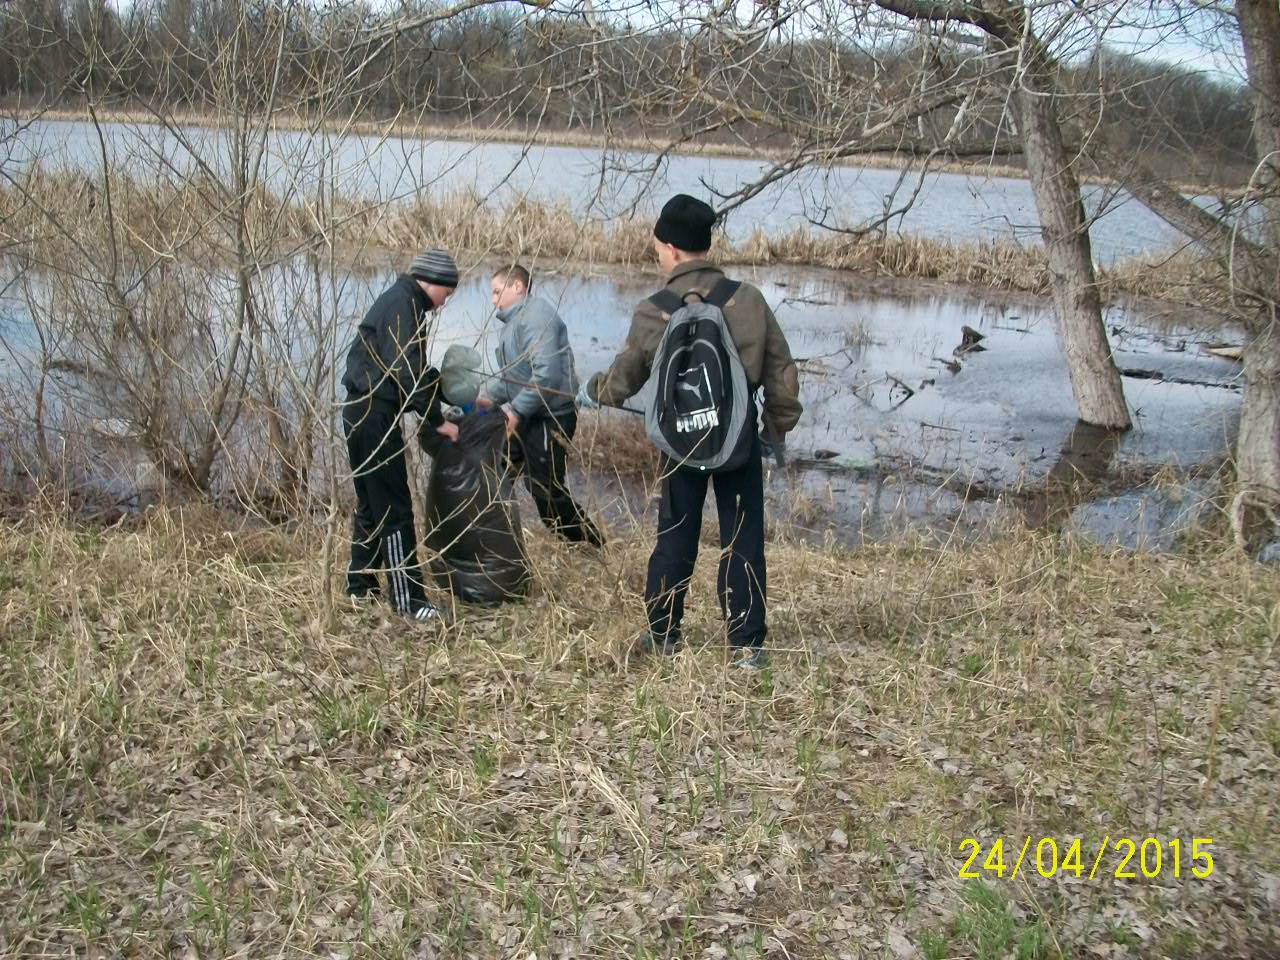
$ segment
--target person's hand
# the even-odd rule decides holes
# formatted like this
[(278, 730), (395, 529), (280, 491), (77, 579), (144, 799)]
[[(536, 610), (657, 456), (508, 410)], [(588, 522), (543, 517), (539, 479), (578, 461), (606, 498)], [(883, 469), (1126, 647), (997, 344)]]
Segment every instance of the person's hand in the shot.
[(580, 387), (575, 397), (575, 404), (578, 409), (598, 409), (600, 404), (590, 396), (586, 381)]
[(446, 422), (436, 427), (436, 432), (451, 441), (457, 442), (459, 434), (459, 429), (457, 424), (452, 422)]
[(761, 454), (763, 458), (774, 460), (775, 464), (780, 467), (785, 466), (786, 445), (784, 441), (780, 440), (769, 441), (761, 437)]
[(494, 406), (493, 402), (489, 397), (479, 396), (475, 402), (475, 408), (480, 411), (486, 411), (490, 409)]
[(509, 440), (514, 435), (520, 422), (520, 417), (507, 405), (503, 405), (502, 410), (506, 417), (506, 435)]

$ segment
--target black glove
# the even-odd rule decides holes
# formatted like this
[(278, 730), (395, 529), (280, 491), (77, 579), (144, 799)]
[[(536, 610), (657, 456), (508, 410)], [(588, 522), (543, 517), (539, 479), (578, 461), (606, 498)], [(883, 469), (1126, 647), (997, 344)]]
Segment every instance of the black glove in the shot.
[(778, 468), (785, 466), (786, 443), (782, 440), (775, 440), (773, 441), (765, 440), (762, 436), (761, 441), (761, 449), (762, 457), (773, 459)]

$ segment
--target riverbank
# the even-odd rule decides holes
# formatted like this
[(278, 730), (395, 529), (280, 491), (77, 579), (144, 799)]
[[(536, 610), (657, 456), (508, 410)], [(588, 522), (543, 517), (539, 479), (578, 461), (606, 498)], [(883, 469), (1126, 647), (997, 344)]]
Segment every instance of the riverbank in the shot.
[[(350, 956), (785, 956), (1260, 957), (1276, 943), (1280, 701), (1274, 666), (1279, 578), (1211, 541), (1177, 557), (1114, 557), (1050, 536), (1015, 531), (986, 546), (941, 549), (913, 539), (853, 552), (783, 543), (769, 545), (772, 671), (744, 677), (723, 668), (711, 562), (699, 564), (686, 620), (692, 648), (667, 662), (629, 659), (650, 532), (619, 530), (603, 556), (584, 555), (530, 529), (538, 570), (531, 600), (495, 610), (468, 610), (444, 633), (409, 629), (375, 609), (326, 611), (323, 596), (340, 586), (320, 529), (246, 528), (204, 509), (153, 512), (107, 530), (34, 517), (1, 525), (0, 857), (10, 884), (0, 906), (2, 941), (12, 952), (205, 956), (289, 952)], [(1163, 856), (1126, 859), (1118, 838), (1158, 840)], [(1213, 872), (1189, 858), (1195, 838), (1212, 838)], [(1082, 865), (1065, 858), (1078, 837)], [(1025, 836), (1032, 848), (1013, 877)]]

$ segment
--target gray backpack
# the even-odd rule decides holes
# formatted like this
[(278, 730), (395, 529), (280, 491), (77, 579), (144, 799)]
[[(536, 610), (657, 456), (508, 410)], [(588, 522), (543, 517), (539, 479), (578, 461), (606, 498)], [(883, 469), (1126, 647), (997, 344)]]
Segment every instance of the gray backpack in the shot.
[(651, 378), (654, 392), (646, 411), (646, 430), (651, 440), (677, 467), (704, 472), (730, 471), (743, 464), (750, 453), (756, 430), (754, 396), (722, 310), (741, 284), (723, 278), (702, 298), (694, 291), (681, 298), (670, 290), (663, 290), (648, 299), (671, 317), (653, 359)]

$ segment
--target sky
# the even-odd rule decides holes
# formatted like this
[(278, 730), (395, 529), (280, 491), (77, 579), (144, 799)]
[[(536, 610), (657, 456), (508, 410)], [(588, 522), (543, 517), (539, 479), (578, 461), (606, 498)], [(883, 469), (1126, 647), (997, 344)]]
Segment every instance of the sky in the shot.
[(1166, 14), (1151, 15), (1141, 24), (1114, 26), (1106, 32), (1105, 44), (1112, 48), (1148, 59), (1158, 59), (1211, 73), (1224, 80), (1244, 83), (1245, 71), (1239, 38), (1229, 20), (1209, 14), (1197, 14), (1179, 21)]
[[(1213, 74), (1220, 79), (1243, 83), (1245, 69), (1232, 17), (1203, 9), (1208, 0), (1038, 0), (1036, 21), (1046, 27), (1062, 22), (1069, 25), (1053, 48), (1069, 60), (1083, 58), (1101, 42), (1110, 48), (1147, 59), (1176, 63)], [(555, 9), (579, 9), (587, 2), (601, 15), (624, 13), (633, 23), (656, 20), (680, 11), (694, 18), (704, 13), (715, 0), (555, 0)], [(791, 23), (796, 35), (815, 34), (836, 16), (851, 25), (856, 17), (850, 12), (865, 7), (857, 0), (782, 0), (784, 8), (805, 5), (807, 13)], [(739, 22), (745, 22), (764, 5), (760, 0), (727, 0)], [(898, 27), (897, 38), (915, 29), (902, 18), (882, 12), (876, 18)]]
[(1245, 75), (1240, 43), (1233, 18), (1204, 8), (1204, 0), (1041, 0), (1033, 16), (1042, 37), (1057, 36), (1053, 51), (1068, 61), (1085, 58), (1101, 43), (1109, 48), (1150, 60), (1158, 60), (1212, 73), (1220, 79), (1243, 82)]

